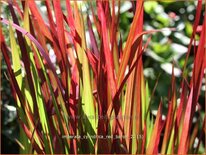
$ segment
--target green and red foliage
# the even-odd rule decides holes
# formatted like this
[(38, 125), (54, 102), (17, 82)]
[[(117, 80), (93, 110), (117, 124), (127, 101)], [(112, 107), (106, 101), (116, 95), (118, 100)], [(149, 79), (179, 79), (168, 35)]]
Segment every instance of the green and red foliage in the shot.
[[(182, 73), (181, 91), (176, 89), (176, 80), (174, 74), (174, 62), (171, 83), (171, 88), (168, 92), (168, 106), (166, 119), (163, 119), (162, 106), (162, 101), (160, 102), (156, 117), (151, 114), (151, 102), (156, 86), (150, 96), (148, 85), (144, 77), (142, 56), (150, 41), (151, 36), (145, 44), (143, 40), (143, 35), (153, 35), (164, 30), (143, 31), (143, 0), (132, 2), (134, 16), (124, 48), (118, 27), (120, 18), (120, 7), (121, 1), (103, 1), (87, 2), (92, 14), (84, 15), (77, 1), (63, 0), (67, 12), (62, 11), (60, 0), (43, 0), (47, 13), (47, 21), (43, 18), (34, 0), (23, 1), (19, 4), (15, 1), (5, 1), (11, 14), (12, 20), (1, 18), (1, 27), (7, 26), (10, 42), (6, 44), (5, 37), (0, 27), (1, 51), (7, 66), (9, 78), (16, 104), (19, 123), (21, 127), (20, 133), (21, 153), (45, 153), (49, 154), (60, 153), (71, 154), (84, 153), (124, 153), (171, 154), (175, 153), (182, 154), (198, 152), (198, 147), (194, 150), (193, 145), (197, 136), (202, 143), (205, 132), (205, 121), (199, 120), (196, 124), (192, 123), (198, 102), (200, 91), (204, 77), (206, 65), (206, 38), (205, 34), (206, 26), (204, 18), (200, 36), (198, 47), (195, 52), (192, 77), (190, 80), (185, 73), (187, 62), (199, 23), (202, 4), (202, 0), (198, 1), (197, 10), (192, 34), (184, 67)], [(52, 62), (48, 52), (52, 48), (57, 61)], [(90, 41), (89, 46), (85, 32), (89, 33)], [(201, 132), (198, 136), (199, 121), (201, 121)], [(177, 96), (181, 98), (177, 105)], [(118, 12), (114, 13), (117, 6)], [(174, 27), (169, 29), (175, 31)]]

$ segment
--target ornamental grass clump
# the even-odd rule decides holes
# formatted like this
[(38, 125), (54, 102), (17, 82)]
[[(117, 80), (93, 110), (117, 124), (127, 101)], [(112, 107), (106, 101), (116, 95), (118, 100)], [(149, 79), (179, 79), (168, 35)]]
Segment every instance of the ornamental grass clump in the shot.
[[(205, 133), (205, 121), (200, 118), (194, 124), (192, 120), (195, 116), (196, 108), (199, 104), (206, 104), (198, 102), (202, 80), (206, 78), (205, 70), (206, 66), (206, 55), (205, 16), (203, 20), (202, 29), (198, 31), (200, 35), (199, 44), (195, 50), (193, 71), (191, 80), (186, 72), (188, 58), (197, 33), (197, 29), (200, 19), (200, 15), (203, 5), (201, 0), (198, 1), (195, 19), (189, 45), (181, 78), (181, 90), (176, 88), (176, 78), (174, 74), (174, 62), (171, 77), (171, 86), (168, 92), (168, 105), (166, 117), (162, 111), (164, 102), (160, 101), (156, 116), (151, 114), (151, 104), (158, 81), (153, 89), (149, 87), (143, 73), (144, 67), (142, 57), (153, 35), (162, 31), (177, 31), (173, 28), (143, 31), (143, 4), (143, 0), (134, 1), (132, 6), (133, 18), (125, 43), (123, 43), (119, 30), (120, 12), (121, 1), (87, 1), (87, 14), (82, 14), (81, 7), (77, 1), (46, 0), (42, 2), (46, 10), (44, 16), (39, 10), (34, 0), (23, 1), (19, 2), (15, 0), (0, 2), (7, 6), (12, 19), (1, 18), (0, 37), (1, 51), (8, 70), (8, 75), (16, 105), (20, 130), (19, 142), (20, 146), (20, 153), (28, 153), (53, 154), (62, 153), (66, 154), (101, 153), (117, 153), (176, 154), (197, 153), (200, 145), (203, 141)], [(198, 146), (194, 148), (195, 138), (199, 139)], [(147, 41), (143, 42), (143, 35), (149, 36)], [(62, 3), (66, 8), (63, 12)], [(9, 36), (9, 42), (4, 41)], [(181, 102), (176, 103), (179, 97)]]

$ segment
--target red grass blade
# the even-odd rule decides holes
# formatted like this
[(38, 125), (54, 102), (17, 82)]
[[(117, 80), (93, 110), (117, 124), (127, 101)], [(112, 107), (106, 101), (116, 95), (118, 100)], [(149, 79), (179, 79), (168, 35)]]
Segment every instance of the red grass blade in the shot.
[[(202, 81), (204, 75), (205, 63), (206, 59), (205, 48), (205, 42), (206, 38), (205, 33), (206, 30), (204, 28), (201, 33), (200, 40), (198, 47), (197, 53), (195, 57), (194, 67), (193, 72), (192, 80), (194, 88), (193, 101), (193, 109), (196, 106), (200, 92)], [(204, 21), (203, 26), (204, 27), (205, 27), (205, 23), (206, 21)]]
[(131, 54), (131, 49), (135, 36), (136, 35), (138, 35), (134, 32), (136, 32), (136, 28), (138, 24), (138, 20), (140, 16), (141, 11), (143, 6), (143, 1), (141, 0), (137, 2), (138, 6), (137, 5), (136, 13), (135, 13), (131, 28), (130, 29), (130, 30), (126, 44), (126, 46), (125, 46), (122, 58), (122, 63), (121, 61), (120, 66), (118, 74), (118, 80), (117, 85), (119, 86), (122, 81), (123, 80), (126, 68)]
[(174, 63), (173, 61), (172, 76), (171, 86), (172, 90), (171, 88), (172, 95), (170, 100), (168, 104), (169, 105), (168, 107), (168, 111), (166, 121), (166, 123), (164, 135), (163, 142), (161, 150), (162, 155), (163, 154), (165, 154), (168, 146), (171, 139), (170, 137), (172, 133), (172, 129), (174, 126), (175, 121), (173, 121), (177, 119), (175, 118), (176, 104), (176, 89), (175, 84), (174, 67)]
[(186, 57), (183, 69), (183, 76), (186, 76), (184, 75), (187, 63), (190, 53), (192, 47), (192, 43), (194, 39), (197, 29), (197, 25), (198, 26), (201, 14), (202, 2), (202, 0), (198, 0), (197, 9), (195, 17), (194, 26), (193, 24), (193, 29), (192, 38), (191, 36), (190, 41)]
[(162, 101), (159, 106), (158, 111), (155, 122), (152, 134), (150, 140), (148, 147), (146, 151), (146, 154), (157, 154), (158, 152), (158, 147), (160, 139), (160, 135), (162, 130), (164, 126), (164, 121), (162, 119)]
[(111, 90), (112, 96), (113, 98), (115, 94), (117, 89), (116, 86), (116, 82), (114, 72), (114, 64), (113, 59), (109, 46), (108, 34), (106, 26), (106, 20), (103, 8), (102, 9), (102, 4), (100, 3), (98, 3), (99, 15), (99, 17), (101, 21), (101, 28), (103, 37), (104, 53), (106, 60), (106, 66), (107, 70), (108, 80), (110, 83)]
[(61, 75), (62, 73), (62, 81), (65, 91), (66, 98), (68, 98), (68, 82), (67, 84), (68, 78), (68, 60), (66, 50), (64, 27), (64, 23), (63, 14), (61, 9), (60, 0), (57, 0), (53, 1), (55, 15), (56, 19), (57, 31), (58, 42), (60, 46), (61, 51), (62, 61), (61, 59), (63, 66), (62, 71)]
[(178, 150), (178, 154), (186, 154), (187, 152), (187, 146), (186, 148), (188, 139), (189, 128), (191, 123), (190, 119), (191, 120), (192, 103), (193, 92), (193, 88), (192, 86), (190, 93), (187, 103), (186, 109), (185, 113), (184, 120), (183, 124), (184, 130), (183, 129), (181, 134), (180, 141), (180, 142)]
[(73, 34), (75, 31), (75, 22), (73, 16), (72, 10), (70, 2), (70, 0), (66, 0), (66, 6), (68, 15), (67, 20), (69, 24), (70, 28)]
[(87, 21), (89, 33), (91, 42), (92, 50), (96, 57), (99, 59), (99, 52), (96, 39), (92, 28), (92, 24), (90, 19), (88, 15), (87, 16)]
[(42, 17), (40, 13), (39, 12), (34, 0), (29, 0), (29, 6), (32, 13), (35, 17), (39, 25), (41, 25), (42, 29), (41, 27), (42, 32), (49, 40), (53, 41), (51, 35), (51, 34)]
[(87, 50), (86, 55), (87, 55), (89, 62), (94, 72), (95, 76), (99, 75), (98, 74), (97, 72), (98, 68), (97, 69), (98, 65), (98, 60), (94, 54), (88, 49)]

